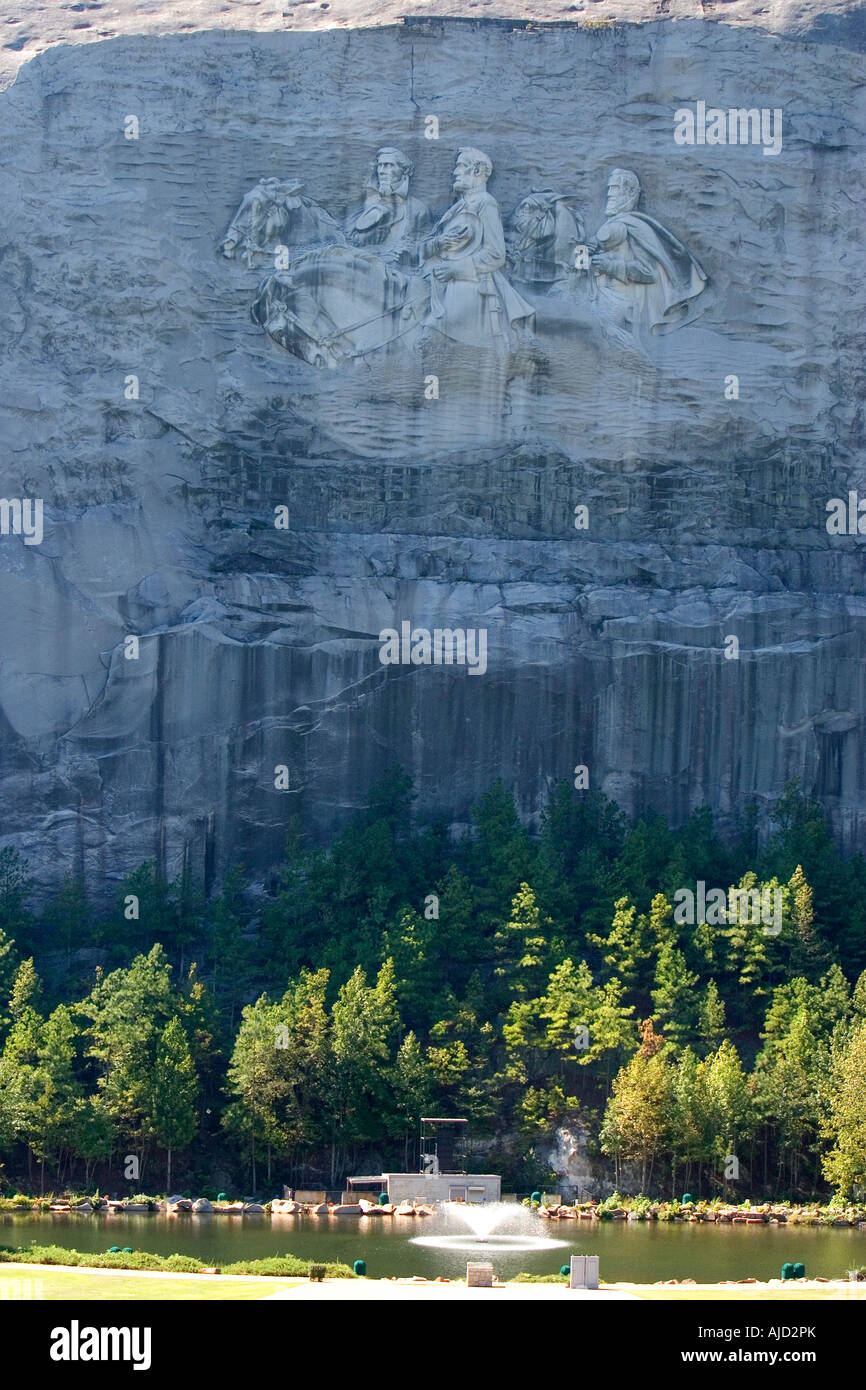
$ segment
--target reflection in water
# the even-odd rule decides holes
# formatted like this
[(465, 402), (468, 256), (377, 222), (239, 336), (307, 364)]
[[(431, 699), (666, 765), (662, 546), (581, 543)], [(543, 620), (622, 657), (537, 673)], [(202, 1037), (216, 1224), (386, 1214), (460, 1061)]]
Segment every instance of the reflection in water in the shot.
[[(525, 1208), (508, 1203), (470, 1204), (447, 1202), (440, 1209), (440, 1214), (449, 1224), (457, 1223), (469, 1228), (472, 1234), (469, 1238), (464, 1234), (427, 1235), (411, 1239), (413, 1245), (456, 1251), (472, 1251), (482, 1247), (490, 1253), (537, 1252), (564, 1247), (567, 1242), (542, 1235), (538, 1232), (538, 1218)], [(509, 1234), (493, 1234), (498, 1227), (509, 1227)]]
[[(460, 1277), (465, 1274), (466, 1252), (413, 1244), (420, 1220), (410, 1218), (165, 1216), (161, 1215), (91, 1216), (12, 1214), (0, 1216), (0, 1245), (17, 1247), (31, 1243), (105, 1252), (112, 1244), (167, 1255), (177, 1252), (197, 1258), (210, 1265), (287, 1253), (311, 1260), (351, 1261), (365, 1258), (370, 1276), (405, 1275)], [(565, 1243), (556, 1249), (496, 1250), (495, 1273), (503, 1280), (523, 1271), (536, 1274), (555, 1273), (571, 1253), (600, 1255), (601, 1279), (644, 1282), (690, 1277), (702, 1282), (749, 1277), (778, 1278), (784, 1261), (803, 1261), (808, 1276), (844, 1278), (847, 1269), (864, 1264), (865, 1234), (855, 1229), (811, 1227), (557, 1221), (556, 1236)], [(441, 1211), (421, 1224), (424, 1237), (455, 1235), (455, 1225)], [(540, 1234), (539, 1223), (522, 1208), (514, 1207), (515, 1221), (528, 1220), (528, 1229)]]

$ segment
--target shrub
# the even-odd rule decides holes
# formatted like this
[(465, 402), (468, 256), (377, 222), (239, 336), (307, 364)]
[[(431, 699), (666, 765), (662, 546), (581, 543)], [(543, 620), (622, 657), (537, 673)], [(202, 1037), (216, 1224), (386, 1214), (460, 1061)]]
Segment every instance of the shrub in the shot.
[(171, 1272), (196, 1273), (201, 1272), (204, 1267), (201, 1261), (189, 1256), (178, 1254), (173, 1254), (165, 1259), (164, 1268)]
[[(164, 1257), (147, 1252), (107, 1252), (103, 1254), (80, 1254), (77, 1263), (81, 1265), (97, 1268), (161, 1271), (171, 1268), (167, 1259), (179, 1257)], [(197, 1271), (203, 1267), (197, 1262), (192, 1262)]]
[[(57, 1246), (30, 1245), (20, 1248), (5, 1246), (0, 1248), (0, 1262), (7, 1263), (16, 1262), (103, 1268), (192, 1273), (202, 1272), (205, 1267), (200, 1260), (184, 1255), (174, 1254), (168, 1257), (148, 1252), (111, 1252), (93, 1253), (81, 1252)], [(221, 1267), (224, 1274), (306, 1277), (311, 1267), (309, 1261), (290, 1255), (284, 1255), (235, 1262)], [(346, 1265), (334, 1261), (312, 1268), (322, 1268), (325, 1277), (338, 1278), (355, 1278), (353, 1270)]]
[(50, 1265), (77, 1265), (82, 1263), (82, 1257), (75, 1251), (54, 1245), (48, 1246), (31, 1245), (20, 1248), (10, 1247), (0, 1247), (0, 1262), (19, 1262)]
[(569, 1282), (568, 1277), (558, 1274), (542, 1275), (538, 1275), (526, 1273), (520, 1273), (508, 1282), (515, 1283), (529, 1283), (560, 1284), (565, 1285)]
[(335, 1278), (352, 1278), (356, 1277), (350, 1267), (342, 1263), (332, 1262), (311, 1266), (309, 1261), (290, 1255), (282, 1255), (250, 1260), (244, 1260), (222, 1266), (222, 1274), (256, 1275), (281, 1277), (307, 1277), (312, 1269), (321, 1268), (324, 1272), (324, 1277)]

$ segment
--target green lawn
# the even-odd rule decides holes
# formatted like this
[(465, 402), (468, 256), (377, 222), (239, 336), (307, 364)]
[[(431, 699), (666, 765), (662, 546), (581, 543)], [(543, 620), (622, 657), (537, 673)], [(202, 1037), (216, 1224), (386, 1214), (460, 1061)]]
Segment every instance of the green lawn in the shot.
[(837, 1286), (771, 1288), (749, 1285), (730, 1287), (708, 1286), (652, 1286), (623, 1283), (611, 1286), (629, 1292), (646, 1301), (779, 1301), (783, 1302), (834, 1299), (866, 1300), (866, 1284), (843, 1285), (841, 1289)]
[(25, 1269), (9, 1265), (0, 1267), (0, 1281), (13, 1280), (12, 1289), (21, 1283), (26, 1291), (50, 1301), (196, 1301), (257, 1300), (305, 1281), (268, 1278), (199, 1279), (192, 1277), (108, 1273), (103, 1270), (60, 1270), (47, 1266)]

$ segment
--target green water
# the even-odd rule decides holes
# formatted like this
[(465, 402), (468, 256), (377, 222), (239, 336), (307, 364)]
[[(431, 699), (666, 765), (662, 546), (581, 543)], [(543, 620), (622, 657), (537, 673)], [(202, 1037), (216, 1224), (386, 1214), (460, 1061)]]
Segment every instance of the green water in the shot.
[(471, 1234), (451, 1216), (420, 1218), (163, 1216), (159, 1215), (0, 1215), (0, 1245), (56, 1244), (84, 1251), (107, 1251), (112, 1244), (162, 1254), (183, 1253), (212, 1265), (288, 1252), (315, 1261), (365, 1259), (371, 1277), (396, 1275), (451, 1276), (464, 1274), (467, 1260), (492, 1258), (497, 1274), (505, 1279), (519, 1272), (555, 1273), (572, 1253), (598, 1254), (602, 1279), (644, 1282), (690, 1277), (701, 1283), (748, 1277), (777, 1278), (784, 1261), (803, 1261), (808, 1276), (844, 1277), (848, 1268), (866, 1265), (866, 1230), (812, 1227), (639, 1223), (543, 1222), (518, 1209), (512, 1218), (525, 1232), (564, 1240), (563, 1247), (544, 1251), (507, 1252), (483, 1245), (471, 1250), (435, 1249), (411, 1244), (412, 1236), (465, 1235), (468, 1241)]

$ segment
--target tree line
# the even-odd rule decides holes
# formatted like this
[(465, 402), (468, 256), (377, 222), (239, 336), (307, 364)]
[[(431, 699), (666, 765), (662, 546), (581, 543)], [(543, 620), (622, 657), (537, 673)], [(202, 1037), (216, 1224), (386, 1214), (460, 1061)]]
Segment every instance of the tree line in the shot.
[[(858, 1195), (866, 1182), (866, 861), (839, 854), (820, 806), (791, 784), (776, 805), (772, 832), (760, 842), (753, 807), (725, 842), (704, 807), (677, 831), (656, 815), (629, 824), (614, 803), (596, 792), (554, 789), (537, 837), (521, 826), (511, 794), (497, 782), (473, 809), (471, 831), (455, 840), (444, 820), (421, 826), (412, 816), (412, 782), (395, 767), (371, 791), (366, 809), (322, 847), (307, 846), (300, 823), (289, 825), (284, 858), (261, 888), (238, 865), (208, 900), (188, 874), (170, 882), (149, 861), (120, 883), (113, 907), (101, 911), (73, 877), (36, 912), (26, 863), (10, 849), (0, 853), (0, 1149), (7, 1183), (113, 1189), (224, 1184), (335, 1186), (357, 1165), (415, 1166), (418, 1116), (429, 1111), (466, 1115), (473, 1136), (490, 1140), (484, 1163), (520, 1191), (554, 1180), (546, 1158), (557, 1127), (579, 1128), (590, 1153), (622, 1190), (673, 1190), (680, 1181), (704, 1196)], [(724, 890), (726, 906), (691, 922), (676, 906), (700, 882)], [(772, 925), (741, 908), (731, 891), (781, 905)]]

